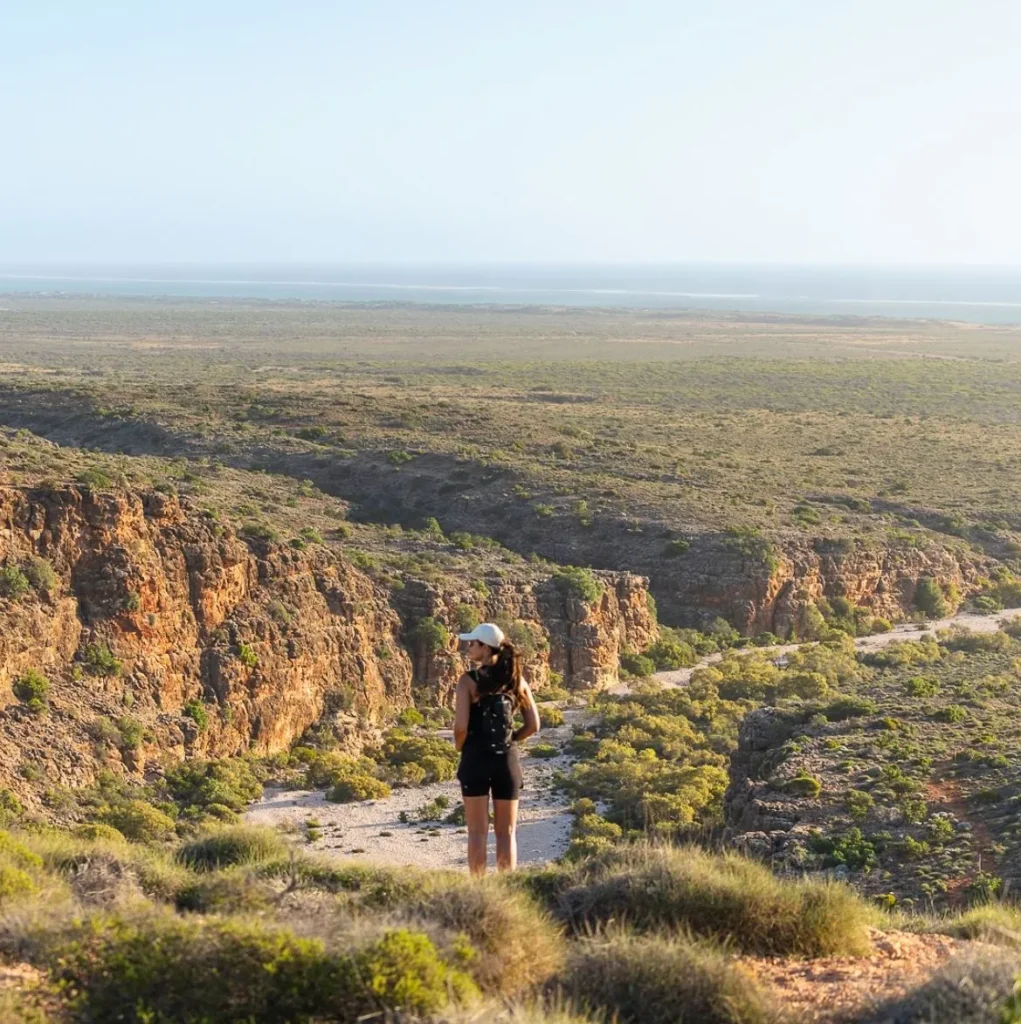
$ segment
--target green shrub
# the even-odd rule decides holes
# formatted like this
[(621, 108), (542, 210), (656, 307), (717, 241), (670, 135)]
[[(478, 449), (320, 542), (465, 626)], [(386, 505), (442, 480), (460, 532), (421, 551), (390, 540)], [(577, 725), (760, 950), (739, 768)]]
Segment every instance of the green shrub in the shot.
[(908, 679), (904, 685), (905, 691), (909, 696), (918, 697), (931, 697), (936, 695), (940, 690), (940, 685), (938, 680), (932, 677), (915, 676)]
[(254, 773), (250, 764), (240, 758), (215, 761), (189, 760), (170, 769), (164, 774), (164, 783), (171, 798), (184, 810), (197, 814), (215, 806), (224, 807), (236, 812), (242, 811), (262, 794), (262, 784)]
[(17, 677), (12, 688), (14, 696), (31, 710), (37, 713), (44, 711), (46, 707), (50, 685), (49, 680), (40, 673), (33, 669), (29, 669)]
[(361, 774), (338, 778), (326, 792), (325, 797), (329, 802), (344, 803), (386, 798), (391, 792), (391, 788), (387, 783), (368, 774)]
[(561, 983), (563, 993), (580, 1007), (599, 1014), (606, 1013), (622, 1024), (771, 1024), (778, 1018), (777, 1010), (763, 988), (725, 953), (680, 938), (633, 936), (623, 932), (604, 938), (576, 943)]
[(91, 643), (85, 647), (82, 653), (81, 662), (84, 671), (90, 675), (97, 676), (114, 676), (120, 673), (121, 663), (106, 645), (98, 643)]
[(920, 580), (917, 586), (915, 596), (915, 604), (917, 609), (930, 618), (938, 619), (945, 618), (951, 611), (940, 585), (935, 579), (926, 578)]
[(819, 797), (822, 787), (821, 780), (803, 771), (796, 776), (786, 781), (783, 788), (788, 794), (814, 799)]
[(29, 579), (21, 570), (14, 566), (8, 565), (0, 569), (0, 596), (12, 601), (19, 601), (29, 589)]
[(646, 649), (644, 655), (651, 660), (657, 671), (673, 671), (683, 667), (689, 667), (695, 664), (698, 659), (693, 649), (690, 645), (665, 634)]
[(822, 708), (822, 714), (831, 722), (840, 722), (853, 718), (874, 715), (878, 710), (878, 705), (874, 700), (867, 698), (843, 697)]
[(378, 753), (378, 760), (390, 769), (391, 773), (405, 765), (416, 764), (426, 770), (424, 780), (431, 783), (447, 781), (453, 778), (459, 761), (459, 754), (449, 741), (433, 735), (414, 734), (399, 728), (390, 730), (384, 737), (382, 745)]
[(112, 478), (104, 471), (96, 467), (92, 467), (81, 472), (76, 476), (76, 482), (90, 489), (101, 489), (110, 488), (113, 484)]
[(445, 625), (433, 616), (421, 618), (411, 632), (410, 637), (415, 644), (421, 646), (427, 653), (434, 654), (449, 647), (451, 634)]
[(559, 931), (552, 922), (528, 897), (496, 878), (473, 879), (460, 875), (443, 875), (436, 873), (417, 894), (400, 895), (400, 886), (392, 887), (388, 903), (412, 921), (426, 921), (450, 933), (464, 935), (476, 952), (476, 956), (466, 967), (483, 992), (514, 997), (549, 982), (564, 962), (564, 947)]
[(247, 540), (255, 540), (267, 542), (277, 542), (280, 538), (279, 532), (268, 524), (254, 521), (250, 521), (243, 524), (238, 532), (240, 537)]
[(413, 707), (402, 709), (398, 715), (396, 721), (398, 726), (406, 728), (422, 727), (425, 723), (425, 719), (421, 712)]
[(868, 872), (877, 864), (876, 850), (872, 842), (868, 840), (858, 828), (852, 828), (844, 835), (837, 837), (826, 837), (817, 834), (809, 840), (809, 849), (820, 856), (825, 867), (846, 866), (849, 870)]
[(535, 744), (528, 747), (528, 752), (529, 756), (540, 759), (547, 759), (557, 757), (560, 753), (560, 749), (554, 745), (550, 744)]
[(237, 658), (242, 664), (251, 669), (256, 667), (258, 663), (258, 657), (253, 647), (247, 643), (243, 642), (239, 642), (237, 646)]
[(732, 942), (734, 948), (750, 954), (810, 957), (861, 953), (868, 948), (867, 924), (871, 910), (849, 887), (834, 884), (779, 878), (764, 866), (734, 854), (712, 855), (695, 848), (652, 848), (640, 847), (617, 847), (584, 866), (581, 878), (558, 893), (553, 902), (554, 909), (575, 931), (622, 919), (639, 932), (664, 930)]
[(654, 662), (648, 657), (632, 652), (622, 651), (620, 655), (620, 666), (628, 675), (643, 678), (652, 676), (656, 670)]
[(60, 581), (50, 562), (43, 558), (33, 556), (28, 558), (21, 567), (23, 572), (31, 585), (37, 592), (47, 594), (57, 588)]
[(552, 706), (543, 708), (540, 714), (541, 724), (542, 728), (557, 728), (563, 726), (565, 722), (564, 714), (562, 710)]
[(185, 716), (192, 719), (196, 724), (200, 732), (205, 730), (208, 726), (209, 722), (209, 717), (203, 702), (196, 699), (187, 701), (184, 706), (182, 712)]
[(197, 878), (191, 878), (174, 894), (174, 904), (178, 910), (209, 914), (253, 914), (269, 910), (273, 905), (276, 891), (271, 884), (249, 870), (241, 869), (237, 871), (224, 870), (205, 874)]
[[(347, 952), (328, 953), (320, 940), (300, 938), (285, 930), (234, 920), (213, 919), (197, 921), (167, 917), (140, 919), (95, 918), (85, 921), (56, 948), (51, 975), (60, 986), (75, 992), (75, 1009), (89, 1020), (213, 1021), (242, 1020), (306, 1021), (325, 1018), (350, 1024), (378, 1012), (381, 1007), (400, 1007), (419, 1014), (435, 1013), (452, 999), (471, 1000), (477, 991), (466, 974), (445, 964), (426, 935), (397, 929)], [(195, 983), (200, 978), (215, 979), (207, 984)]]
[(237, 825), (212, 832), (182, 845), (176, 853), (177, 860), (192, 870), (201, 871), (215, 871), (223, 868), (260, 862), (284, 856), (287, 850), (287, 845), (278, 833), (268, 829), (242, 825)]
[(39, 887), (36, 881), (24, 870), (11, 864), (0, 861), (0, 905), (10, 900), (29, 895), (38, 891)]
[(665, 545), (663, 551), (664, 556), (670, 558), (677, 557), (683, 554), (689, 550), (691, 546), (689, 541), (679, 538), (668, 541)]
[(123, 750), (133, 750), (138, 748), (142, 743), (145, 737), (145, 728), (140, 722), (127, 716), (123, 716), (116, 721), (117, 739), (118, 746)]
[(477, 609), (468, 604), (462, 603), (457, 605), (455, 609), (458, 631), (462, 633), (470, 632), (482, 621)]
[(856, 790), (849, 790), (845, 796), (848, 812), (852, 818), (858, 820), (862, 820), (867, 817), (869, 811), (874, 805), (874, 798), (867, 792)]
[(563, 594), (581, 600), (588, 604), (595, 604), (603, 594), (604, 587), (602, 583), (590, 569), (572, 566), (565, 566), (554, 573), (551, 580)]
[(117, 829), (111, 825), (95, 822), (91, 822), (74, 826), (73, 834), (83, 839), (91, 841), (118, 842), (122, 843), (126, 842), (126, 837)]
[(175, 824), (172, 818), (157, 808), (142, 800), (135, 799), (111, 807), (101, 813), (100, 820), (116, 829), (129, 840), (140, 842), (163, 841), (172, 838), (176, 835)]

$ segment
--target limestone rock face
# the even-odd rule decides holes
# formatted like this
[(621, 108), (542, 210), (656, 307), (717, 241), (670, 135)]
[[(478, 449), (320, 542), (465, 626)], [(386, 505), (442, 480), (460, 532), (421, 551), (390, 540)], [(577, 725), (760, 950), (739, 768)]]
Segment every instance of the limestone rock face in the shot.
[[(399, 644), (400, 621), (379, 585), (318, 545), (301, 552), (261, 542), (246, 543), (213, 519), (164, 494), (101, 494), (73, 488), (35, 491), (0, 489), (0, 564), (25, 565), (32, 557), (45, 559), (58, 578), (49, 594), (31, 589), (18, 599), (0, 599), (0, 698), (7, 707), (0, 724), (0, 774), (11, 775), (23, 761), (56, 764), (64, 784), (87, 782), (99, 759), (117, 760), (116, 751), (99, 752), (88, 731), (97, 720), (129, 716), (149, 728), (152, 740), (130, 754), (131, 767), (141, 769), (154, 758), (233, 755), (251, 749), (265, 754), (283, 750), (326, 713), (347, 712), (353, 730), (359, 716), (364, 726), (411, 702), (411, 663)], [(13, 698), (12, 683), (29, 668), (45, 674), (51, 682), (50, 713), (36, 717)], [(89, 654), (109, 649), (121, 664), (118, 672), (106, 674), (92, 665)]]
[(877, 614), (896, 619), (912, 609), (920, 581), (930, 579), (965, 594), (975, 589), (977, 580), (987, 567), (977, 555), (969, 561), (936, 544), (923, 548), (899, 548), (791, 540), (775, 546), (775, 561), (772, 566), (718, 547), (693, 548), (685, 562), (685, 572), (670, 580), (653, 578), (653, 590), (657, 583), (671, 589), (664, 599), (673, 608), (700, 608), (703, 615), (720, 614), (748, 635), (767, 631), (782, 637), (801, 624), (806, 607), (822, 598), (842, 597)]

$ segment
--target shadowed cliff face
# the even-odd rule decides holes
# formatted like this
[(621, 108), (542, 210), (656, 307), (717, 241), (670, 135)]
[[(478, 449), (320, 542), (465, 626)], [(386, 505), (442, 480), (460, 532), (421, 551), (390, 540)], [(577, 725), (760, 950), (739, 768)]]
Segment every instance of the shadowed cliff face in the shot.
[[(48, 778), (66, 785), (86, 784), (101, 766), (141, 771), (161, 760), (284, 751), (311, 726), (327, 718), (350, 748), (357, 748), (416, 694), (422, 702), (448, 702), (463, 665), (452, 634), (442, 650), (423, 650), (412, 629), (422, 617), (433, 616), (458, 632), (458, 607), (474, 597), (480, 617), (503, 615), (534, 639), (529, 676), (540, 687), (555, 670), (569, 686), (589, 687), (616, 680), (619, 649), (645, 646), (656, 634), (642, 578), (601, 572), (602, 595), (591, 605), (562, 593), (551, 581), (549, 571), (529, 568), (516, 580), (495, 580), (484, 601), (465, 583), (465, 593), (446, 593), (415, 579), (393, 594), (322, 544), (300, 550), (261, 540), (243, 539), (186, 500), (157, 493), (98, 492), (72, 487), (27, 489), (0, 485), (0, 567), (28, 571), (40, 561), (53, 578), (0, 598), (0, 778), (20, 790), (18, 770), (25, 764), (45, 765)], [(35, 715), (12, 691), (16, 680), (31, 669), (49, 679), (48, 711)], [(125, 716), (147, 729), (147, 740), (131, 748), (109, 741), (109, 725)]]

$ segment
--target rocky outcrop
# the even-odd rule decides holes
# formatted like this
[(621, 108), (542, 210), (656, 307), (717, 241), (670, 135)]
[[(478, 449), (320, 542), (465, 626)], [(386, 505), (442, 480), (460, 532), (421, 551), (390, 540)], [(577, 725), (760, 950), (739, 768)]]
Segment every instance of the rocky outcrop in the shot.
[(973, 555), (966, 558), (935, 543), (922, 547), (896, 548), (874, 542), (828, 539), (807, 540), (790, 539), (772, 544), (766, 554), (748, 556), (735, 551), (726, 536), (713, 545), (695, 547), (684, 556), (687, 573), (673, 578), (672, 586), (662, 575), (653, 574), (653, 586), (672, 587), (664, 600), (675, 605), (701, 607), (705, 613), (719, 614), (750, 636), (766, 630), (784, 638), (801, 626), (807, 608), (822, 599), (845, 598), (853, 604), (868, 609), (875, 615), (896, 619), (915, 609), (918, 585), (928, 578), (963, 595), (977, 588), (980, 575), (988, 568), (985, 560)]

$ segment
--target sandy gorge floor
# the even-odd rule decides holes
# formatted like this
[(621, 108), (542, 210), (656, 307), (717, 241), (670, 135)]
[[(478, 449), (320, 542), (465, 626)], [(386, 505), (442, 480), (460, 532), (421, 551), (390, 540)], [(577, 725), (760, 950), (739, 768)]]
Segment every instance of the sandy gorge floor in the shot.
[[(461, 800), (459, 784), (455, 781), (396, 790), (385, 799), (345, 804), (329, 803), (321, 791), (267, 788), (262, 798), (250, 807), (244, 818), (254, 824), (300, 828), (311, 817), (319, 822), (323, 837), (305, 847), (310, 851), (381, 862), (437, 868), (467, 868), (465, 828), (434, 822), (404, 824), (399, 817), (402, 811), (413, 817), (419, 807), (442, 795), (448, 799), (450, 810)], [(541, 864), (560, 856), (567, 848), (572, 820), (565, 797), (552, 793), (553, 772), (566, 769), (571, 760), (565, 755), (543, 759), (526, 756), (530, 742), (563, 744), (571, 735), (571, 726), (585, 712), (567, 708), (563, 727), (542, 730), (541, 737), (524, 743), (522, 762), (525, 782), (519, 806), (518, 829), (518, 856), (520, 864)], [(489, 840), (489, 863), (495, 865), (495, 840), (491, 830)]]

